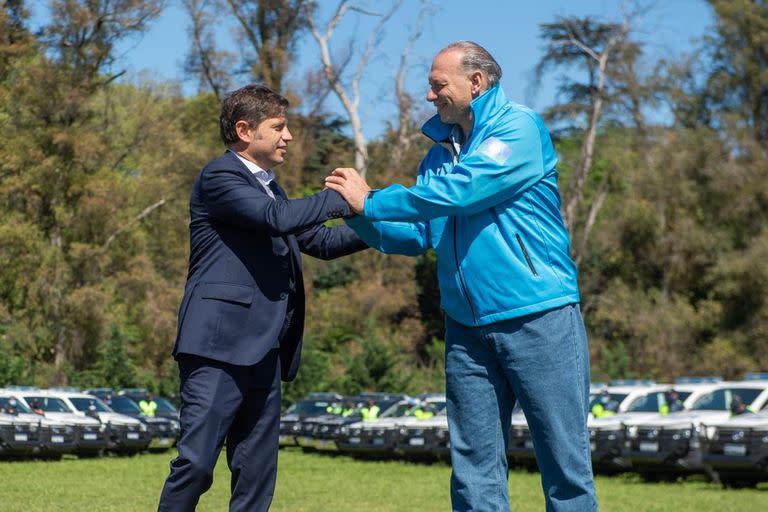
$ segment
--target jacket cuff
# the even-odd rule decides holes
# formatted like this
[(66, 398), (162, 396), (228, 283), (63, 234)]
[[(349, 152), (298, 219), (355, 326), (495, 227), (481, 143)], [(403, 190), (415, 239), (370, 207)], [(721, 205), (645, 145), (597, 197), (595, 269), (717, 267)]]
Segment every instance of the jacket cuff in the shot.
[(373, 218), (374, 213), (373, 202), (374, 194), (381, 189), (372, 189), (367, 192), (363, 205), (364, 207), (363, 215), (369, 218)]

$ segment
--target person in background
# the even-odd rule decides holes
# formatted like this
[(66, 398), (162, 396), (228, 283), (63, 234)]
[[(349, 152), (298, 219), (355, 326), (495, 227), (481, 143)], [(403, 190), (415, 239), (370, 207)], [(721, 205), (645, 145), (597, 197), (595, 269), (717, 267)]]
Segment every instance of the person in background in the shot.
[(11, 396), (5, 402), (5, 407), (0, 408), (0, 412), (3, 412), (10, 415), (18, 415), (19, 413), (18, 404), (17, 399)]
[(611, 398), (609, 391), (603, 388), (600, 393), (597, 401), (592, 405), (591, 412), (594, 418), (603, 418), (615, 415), (617, 411), (617, 404)]
[(418, 420), (423, 420), (428, 419), (434, 416), (435, 412), (434, 408), (431, 403), (424, 401), (420, 401), (416, 407), (411, 414)]
[(360, 412), (362, 416), (363, 421), (371, 421), (377, 419), (379, 414), (380, 410), (379, 406), (372, 400), (368, 400), (366, 405), (361, 408)]
[(37, 414), (42, 415), (44, 415), (44, 411), (40, 403), (37, 399), (32, 399), (29, 403), (30, 408)]
[(744, 402), (740, 395), (734, 394), (731, 401), (730, 408), (731, 416), (736, 416), (748, 413), (754, 412), (752, 408)]
[(146, 393), (144, 399), (141, 400), (138, 405), (141, 410), (141, 414), (145, 416), (152, 417), (156, 416), (156, 411), (158, 406), (151, 393)]
[(340, 402), (333, 402), (327, 406), (326, 409), (326, 413), (336, 415), (341, 415), (343, 411), (343, 408)]
[(670, 413), (682, 411), (684, 408), (682, 400), (680, 400), (678, 392), (673, 388), (665, 392), (665, 402), (660, 408), (660, 413), (663, 415), (667, 415)]
[(344, 408), (341, 413), (342, 418), (343, 417), (347, 417), (351, 416), (356, 413), (357, 408), (355, 402), (352, 400), (348, 400)]

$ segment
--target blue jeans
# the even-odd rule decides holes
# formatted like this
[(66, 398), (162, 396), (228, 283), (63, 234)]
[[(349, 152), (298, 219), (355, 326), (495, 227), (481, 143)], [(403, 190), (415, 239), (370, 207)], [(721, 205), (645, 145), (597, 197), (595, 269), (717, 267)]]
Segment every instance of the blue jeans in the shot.
[(585, 331), (577, 303), (560, 308), (479, 327), (466, 327), (446, 317), (446, 363), (447, 407), (452, 459), (451, 498), (453, 511), (509, 511), (507, 452), (511, 413), (517, 400), (527, 418), (541, 475), (547, 512), (597, 511), (587, 427), (589, 380), (589, 356)]

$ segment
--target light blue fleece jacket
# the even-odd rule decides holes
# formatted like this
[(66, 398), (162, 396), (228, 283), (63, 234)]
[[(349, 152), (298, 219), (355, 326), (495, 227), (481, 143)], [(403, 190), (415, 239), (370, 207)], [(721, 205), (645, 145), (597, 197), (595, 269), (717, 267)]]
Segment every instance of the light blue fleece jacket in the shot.
[(498, 84), (473, 100), (474, 127), (457, 155), (452, 149), (450, 135), (454, 125), (445, 124), (435, 115), (422, 128), (423, 133), (436, 142), (420, 164), (416, 186), (406, 187), (396, 184), (373, 192), (365, 199), (364, 214), (346, 221), (369, 246), (389, 254), (417, 255), (431, 248), (436, 251), (442, 310), (462, 325), (478, 326), (547, 310), (579, 301), (576, 267), (569, 254), (569, 237), (561, 215), (556, 166), (557, 159), (550, 136), (540, 117), (527, 107), (508, 101)]

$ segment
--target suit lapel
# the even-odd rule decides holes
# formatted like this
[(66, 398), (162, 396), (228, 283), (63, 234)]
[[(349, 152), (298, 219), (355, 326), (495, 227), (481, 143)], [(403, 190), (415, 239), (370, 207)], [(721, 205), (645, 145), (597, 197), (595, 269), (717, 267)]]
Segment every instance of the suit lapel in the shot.
[(230, 159), (233, 163), (235, 168), (244, 175), (250, 184), (265, 194), (266, 192), (256, 177), (233, 151), (227, 150), (226, 154)]

